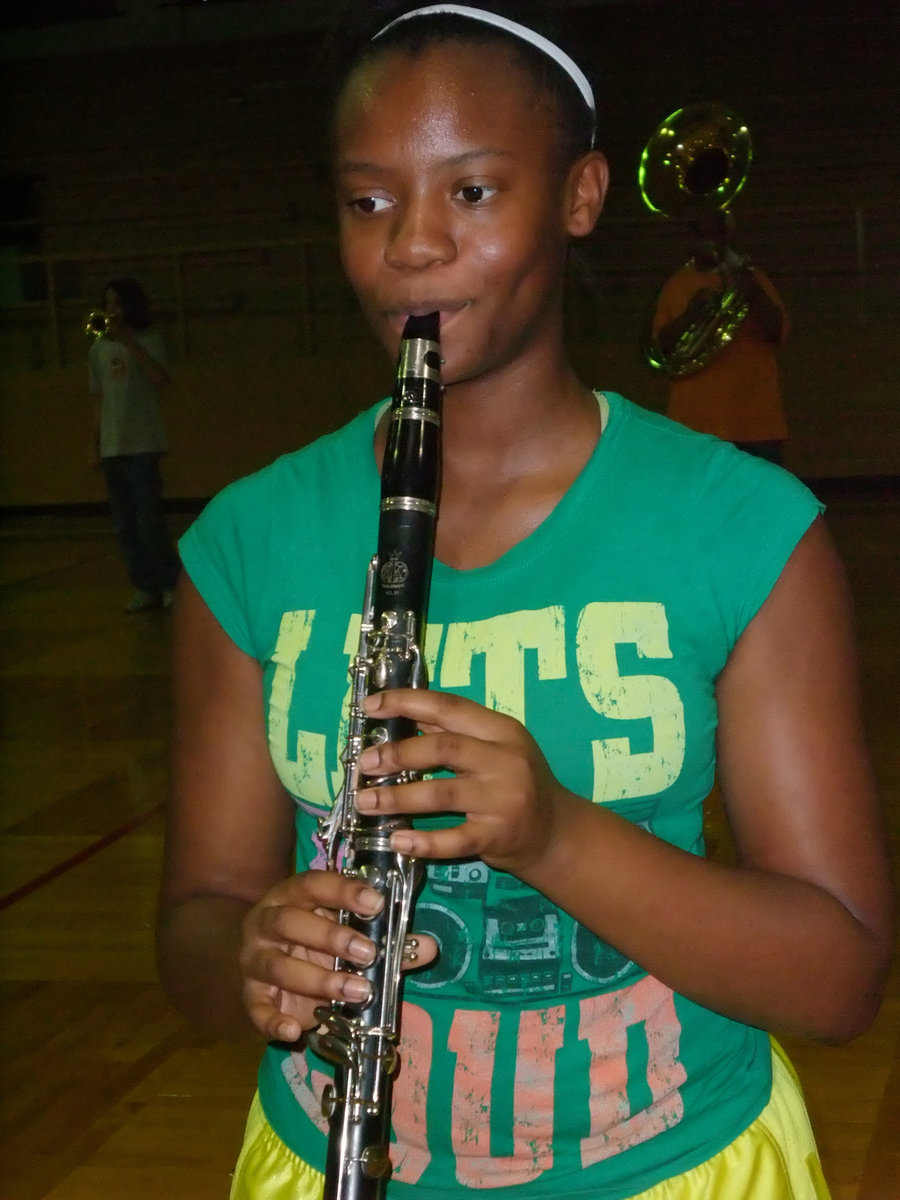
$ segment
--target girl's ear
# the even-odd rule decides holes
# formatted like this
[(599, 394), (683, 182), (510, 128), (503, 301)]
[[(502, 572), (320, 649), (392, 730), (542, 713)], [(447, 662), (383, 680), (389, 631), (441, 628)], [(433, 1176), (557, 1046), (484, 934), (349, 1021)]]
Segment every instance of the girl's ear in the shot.
[(602, 210), (607, 190), (609, 175), (607, 160), (599, 151), (591, 151), (575, 163), (570, 170), (566, 192), (567, 204), (567, 232), (574, 237), (584, 237), (591, 232)]

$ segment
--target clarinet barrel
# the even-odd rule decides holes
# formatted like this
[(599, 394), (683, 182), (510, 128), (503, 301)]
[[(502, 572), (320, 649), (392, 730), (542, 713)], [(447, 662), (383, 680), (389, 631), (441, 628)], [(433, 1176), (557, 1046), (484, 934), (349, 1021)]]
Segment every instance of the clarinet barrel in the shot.
[(413, 859), (390, 849), (391, 833), (411, 826), (404, 816), (364, 815), (357, 810), (356, 799), (362, 788), (410, 782), (412, 774), (360, 777), (356, 762), (365, 746), (416, 736), (416, 723), (405, 719), (375, 720), (361, 710), (366, 696), (389, 689), (428, 686), (424, 641), (440, 482), (441, 387), (438, 313), (408, 318), (403, 333), (383, 467), (377, 550), (367, 573), (359, 646), (353, 665), (349, 734), (344, 756), (345, 782), (332, 812), (320, 825), (329, 867), (361, 879), (385, 897), (384, 907), (372, 920), (342, 911), (339, 920), (371, 939), (377, 948), (376, 962), (366, 968), (339, 960), (335, 967), (361, 975), (370, 983), (371, 997), (364, 1005), (337, 1001), (317, 1011), (322, 1026), (310, 1039), (315, 1051), (335, 1064), (334, 1082), (325, 1092), (322, 1109), (330, 1122), (324, 1200), (382, 1200), (390, 1172), (389, 1143), (393, 1078), (397, 1068), (403, 960), (421, 866)]

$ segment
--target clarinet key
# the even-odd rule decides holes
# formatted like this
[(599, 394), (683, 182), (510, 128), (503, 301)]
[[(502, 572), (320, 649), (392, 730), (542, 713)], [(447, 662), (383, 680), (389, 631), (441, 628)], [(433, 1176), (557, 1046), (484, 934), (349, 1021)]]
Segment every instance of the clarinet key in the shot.
[(387, 1178), (391, 1172), (391, 1165), (388, 1151), (384, 1146), (367, 1146), (361, 1156), (361, 1163), (363, 1171), (367, 1177), (374, 1179)]

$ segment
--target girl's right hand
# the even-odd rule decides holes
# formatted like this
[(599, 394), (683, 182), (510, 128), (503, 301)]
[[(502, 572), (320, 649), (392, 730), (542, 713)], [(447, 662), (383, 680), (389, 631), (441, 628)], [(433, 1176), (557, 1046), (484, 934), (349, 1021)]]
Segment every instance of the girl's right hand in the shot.
[(311, 870), (280, 881), (244, 918), (240, 966), (243, 977), (243, 1002), (256, 1029), (270, 1041), (296, 1042), (304, 1032), (319, 1026), (314, 1009), (335, 999), (358, 1003), (369, 997), (369, 982), (352, 973), (334, 970), (335, 957), (366, 967), (374, 961), (376, 950), (373, 942), (337, 920), (338, 909), (348, 910), (364, 918), (376, 915), (383, 905), (383, 896), (364, 884), (333, 871)]

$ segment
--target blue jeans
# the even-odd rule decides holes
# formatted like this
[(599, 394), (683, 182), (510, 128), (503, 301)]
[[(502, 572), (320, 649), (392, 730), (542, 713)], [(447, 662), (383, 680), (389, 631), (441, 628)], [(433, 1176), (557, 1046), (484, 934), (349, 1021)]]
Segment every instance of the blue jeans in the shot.
[(108, 457), (102, 460), (114, 529), (131, 581), (137, 589), (153, 594), (174, 588), (180, 565), (162, 508), (162, 486), (159, 464), (160, 456), (156, 452)]

